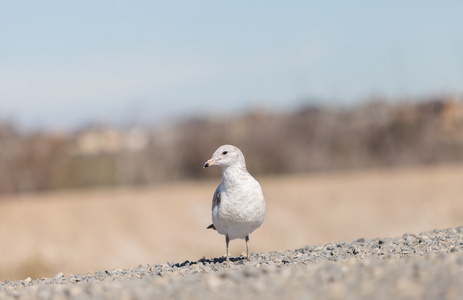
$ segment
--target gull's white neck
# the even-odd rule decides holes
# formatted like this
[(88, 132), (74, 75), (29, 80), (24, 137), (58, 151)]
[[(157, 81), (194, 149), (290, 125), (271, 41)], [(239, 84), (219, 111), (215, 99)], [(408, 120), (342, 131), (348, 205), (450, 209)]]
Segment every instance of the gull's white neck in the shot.
[(246, 168), (245, 164), (238, 163), (231, 166), (226, 167), (222, 167), (222, 173), (223, 179), (222, 177), (223, 183), (227, 186), (234, 185), (240, 182), (241, 181), (246, 179), (249, 174)]

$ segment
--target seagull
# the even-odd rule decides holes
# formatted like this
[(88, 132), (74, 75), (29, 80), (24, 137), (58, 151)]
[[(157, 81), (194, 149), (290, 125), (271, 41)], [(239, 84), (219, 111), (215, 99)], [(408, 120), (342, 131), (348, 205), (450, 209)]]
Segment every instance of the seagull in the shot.
[(228, 246), (230, 240), (239, 239), (245, 239), (246, 243), (247, 261), (250, 261), (248, 243), (250, 233), (260, 227), (264, 220), (266, 211), (266, 202), (260, 184), (249, 174), (247, 170), (244, 156), (240, 149), (232, 145), (221, 145), (214, 153), (211, 158), (204, 164), (204, 168), (214, 165), (222, 166), (222, 181), (215, 191), (212, 201), (212, 224), (206, 228), (216, 230), (220, 235), (225, 235), (226, 245), (226, 262), (230, 263)]

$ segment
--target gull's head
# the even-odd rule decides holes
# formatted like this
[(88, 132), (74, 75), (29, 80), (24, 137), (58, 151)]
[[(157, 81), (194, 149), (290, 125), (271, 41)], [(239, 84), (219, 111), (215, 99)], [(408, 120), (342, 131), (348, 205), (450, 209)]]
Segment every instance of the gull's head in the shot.
[(245, 166), (245, 161), (244, 156), (239, 148), (232, 145), (222, 145), (217, 149), (209, 160), (204, 164), (204, 168), (206, 168), (213, 165), (217, 165), (226, 168), (232, 166)]

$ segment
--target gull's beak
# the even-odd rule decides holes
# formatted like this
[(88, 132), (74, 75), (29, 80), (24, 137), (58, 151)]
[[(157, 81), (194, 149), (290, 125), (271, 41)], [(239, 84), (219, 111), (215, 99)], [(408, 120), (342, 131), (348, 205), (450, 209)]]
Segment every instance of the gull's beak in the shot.
[(206, 168), (212, 165), (217, 164), (215, 163), (217, 162), (212, 159), (208, 160), (203, 166), (203, 168)]

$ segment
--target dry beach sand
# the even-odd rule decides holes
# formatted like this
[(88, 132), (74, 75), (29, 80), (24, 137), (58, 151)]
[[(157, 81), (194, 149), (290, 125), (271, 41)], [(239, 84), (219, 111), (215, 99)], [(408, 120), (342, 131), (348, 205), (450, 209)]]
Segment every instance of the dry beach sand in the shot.
[[(172, 262), (194, 261), (204, 257), (210, 259), (221, 257), (224, 253), (224, 238), (206, 227), (210, 222), (211, 197), (220, 179), (216, 180), (174, 183), (138, 188), (101, 189), (82, 191), (64, 191), (16, 196), (1, 196), (0, 201), (0, 280), (51, 277), (61, 272), (65, 275), (95, 271), (131, 268), (141, 265)], [(407, 233), (417, 233), (438, 228), (448, 228), (463, 225), (463, 166), (447, 166), (369, 171), (353, 171), (325, 174), (264, 177), (255, 176), (260, 182), (267, 200), (267, 215), (263, 226), (250, 236), (250, 251), (257, 253), (300, 248), (321, 243), (354, 241), (359, 238), (394, 237)], [(245, 249), (244, 241), (236, 240), (231, 242), (231, 256), (239, 256)]]

